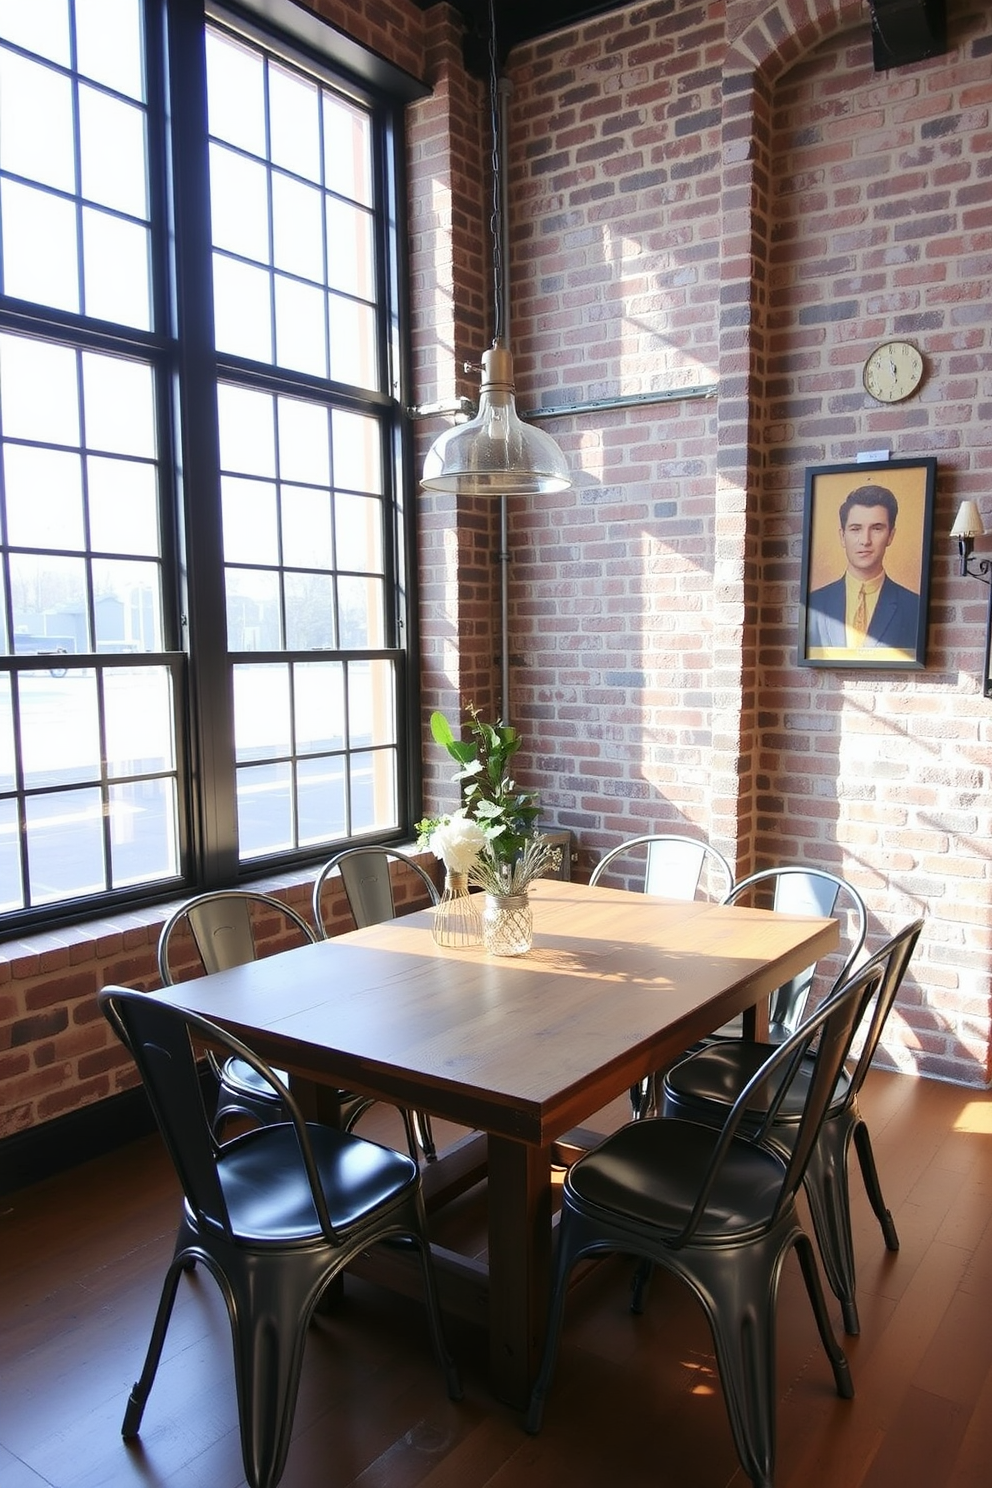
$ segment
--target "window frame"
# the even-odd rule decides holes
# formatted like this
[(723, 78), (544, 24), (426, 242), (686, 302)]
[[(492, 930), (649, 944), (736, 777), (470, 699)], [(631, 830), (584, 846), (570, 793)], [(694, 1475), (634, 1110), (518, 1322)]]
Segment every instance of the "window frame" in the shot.
[[(377, 290), (384, 316), (377, 352), (383, 363), (379, 392), (371, 395), (328, 382), (332, 405), (374, 411), (381, 421), (387, 625), (386, 647), (396, 667), (397, 827), (349, 840), (393, 843), (408, 837), (420, 806), (420, 750), (412, 747), (419, 708), (415, 598), (413, 460), (405, 411), (410, 381), (405, 218), (404, 107), (430, 90), (289, 0), (249, 0), (221, 5), (211, 0), (142, 0), (146, 51), (153, 312), (153, 331), (131, 331), (11, 299), (0, 302), (0, 328), (139, 356), (151, 365), (157, 388), (162, 497), (163, 650), (141, 660), (165, 664), (185, 680), (176, 697), (179, 876), (0, 915), (0, 937), (38, 925), (81, 920), (122, 905), (144, 903), (314, 865), (349, 842), (345, 839), (239, 860), (233, 704), (234, 668), (245, 654), (254, 661), (314, 659), (314, 652), (236, 653), (227, 650), (217, 385), (224, 377), (290, 394), (319, 398), (318, 380), (224, 356), (214, 350), (204, 28), (213, 21), (317, 74), (370, 110), (374, 143)], [(13, 668), (28, 669), (32, 659), (9, 657)]]

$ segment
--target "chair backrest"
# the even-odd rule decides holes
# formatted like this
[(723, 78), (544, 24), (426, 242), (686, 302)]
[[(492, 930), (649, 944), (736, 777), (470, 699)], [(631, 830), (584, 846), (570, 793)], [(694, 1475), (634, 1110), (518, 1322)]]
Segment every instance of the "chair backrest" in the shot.
[(695, 899), (702, 889), (703, 897), (719, 901), (723, 900), (733, 887), (733, 870), (721, 853), (704, 840), (682, 834), (651, 834), (627, 840), (609, 851), (596, 866), (590, 878), (590, 886), (596, 885), (611, 864), (629, 854), (634, 858), (644, 855), (643, 888), (646, 893), (688, 901)]
[(876, 1051), (886, 1022), (904, 978), (924, 925), (922, 918), (909, 923), (859, 967), (859, 973), (876, 967), (882, 970), (882, 979), (873, 1003), (867, 1010), (857, 1031), (855, 1046), (856, 1057), (853, 1069), (849, 1070), (846, 1097), (842, 1109), (850, 1105), (856, 1097), (863, 1083)]
[[(217, 1163), (223, 1146), (216, 1139), (203, 1099), (197, 1064), (196, 1045), (209, 1045), (215, 1058), (233, 1056), (251, 1066), (273, 1090), (285, 1113), (285, 1119), (294, 1125), (318, 1220), (327, 1237), (335, 1238), (303, 1118), (289, 1090), (268, 1065), (242, 1043), (206, 1019), (158, 1001), (151, 995), (111, 985), (97, 994), (100, 1008), (135, 1061), (160, 1131), (178, 1175), (186, 1199), (200, 1223), (232, 1240), (232, 1230)], [(258, 1132), (248, 1134), (249, 1140), (257, 1140)]]
[[(773, 1225), (787, 1203), (796, 1197), (864, 1010), (881, 985), (884, 970), (875, 964), (864, 966), (837, 987), (803, 1023), (801, 1027), (778, 1046), (741, 1091), (725, 1121), (686, 1225), (672, 1244), (676, 1247), (690, 1240), (705, 1212), (721, 1167), (736, 1136), (759, 1144), (768, 1132), (800, 1069), (808, 1083), (790, 1154), (783, 1162), (782, 1183), (769, 1223)], [(761, 1126), (740, 1132), (741, 1123), (750, 1109), (761, 1113)]]
[(257, 957), (256, 933), (260, 920), (267, 914), (276, 915), (294, 927), (304, 941), (313, 942), (315, 937), (307, 922), (292, 908), (280, 900), (258, 892), (237, 890), (218, 890), (196, 896), (174, 911), (162, 928), (158, 945), (158, 965), (162, 983), (169, 986), (174, 980), (170, 963), (170, 951), (174, 938), (182, 925), (188, 928), (204, 972), (208, 974), (252, 961)]
[(333, 872), (339, 872), (355, 925), (360, 929), (395, 917), (395, 907), (390, 868), (391, 862), (398, 861), (421, 881), (431, 904), (436, 904), (439, 898), (438, 891), (425, 869), (406, 854), (396, 849), (375, 846), (345, 849), (330, 859), (321, 869), (313, 887), (313, 914), (319, 933), (326, 937), (327, 929), (322, 910), (322, 898), (325, 884)]
[[(735, 885), (724, 902), (733, 903), (748, 901), (761, 905), (771, 899), (770, 908), (783, 913), (837, 918), (841, 927), (840, 967), (831, 978), (831, 986), (837, 986), (849, 975), (863, 946), (867, 930), (867, 910), (861, 895), (844, 879), (826, 870), (799, 865), (786, 865), (757, 871)], [(795, 1031), (800, 1024), (817, 969), (817, 963), (813, 963), (777, 990), (769, 1001), (769, 1022), (773, 1039), (778, 1040)]]

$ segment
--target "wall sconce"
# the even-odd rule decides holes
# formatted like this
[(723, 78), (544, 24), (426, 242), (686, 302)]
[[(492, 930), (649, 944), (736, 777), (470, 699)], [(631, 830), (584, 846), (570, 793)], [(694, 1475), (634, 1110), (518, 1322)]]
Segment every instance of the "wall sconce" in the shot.
[(986, 533), (983, 520), (976, 503), (971, 500), (962, 500), (949, 535), (957, 538), (961, 563), (959, 575), (975, 577), (992, 586), (992, 557), (977, 557), (973, 554), (974, 540)]

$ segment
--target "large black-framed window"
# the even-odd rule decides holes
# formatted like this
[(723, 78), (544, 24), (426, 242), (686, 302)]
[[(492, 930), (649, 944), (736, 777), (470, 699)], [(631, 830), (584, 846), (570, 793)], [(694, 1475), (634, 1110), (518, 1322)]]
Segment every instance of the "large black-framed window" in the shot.
[(300, 9), (271, 0), (224, 9), (192, 0), (70, 0), (3, 10), (0, 62), (0, 932), (315, 860), (349, 840), (394, 840), (412, 825), (417, 763), (405, 746), (411, 702), (405, 489), (403, 268), (400, 256), (402, 109), (417, 88)]

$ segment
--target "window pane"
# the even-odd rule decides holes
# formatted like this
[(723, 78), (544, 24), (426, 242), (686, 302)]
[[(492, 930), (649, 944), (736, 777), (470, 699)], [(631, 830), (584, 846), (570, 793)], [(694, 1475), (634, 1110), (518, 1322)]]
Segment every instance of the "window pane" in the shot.
[(143, 219), (148, 217), (146, 166), (145, 118), (143, 109), (81, 84), (79, 91), (81, 176), (82, 195), (91, 201)]
[(372, 183), (370, 137), (370, 122), (367, 114), (325, 90), (324, 98), (325, 164), (325, 183), (330, 190), (368, 206), (372, 204)]
[(240, 856), (245, 859), (288, 850), (294, 846), (293, 828), (292, 776), (289, 764), (240, 767), (237, 772), (237, 795)]
[(348, 695), (351, 729), (351, 739), (353, 744), (391, 741), (395, 739), (394, 693), (395, 689), (392, 666), (389, 662), (364, 661), (350, 663), (348, 667)]
[(320, 289), (277, 275), (275, 279), (276, 345), (278, 365), (322, 378), (327, 376), (327, 351), (324, 329), (324, 293)]
[(4, 451), (5, 494), (8, 541), (14, 546), (82, 550), (85, 545), (83, 510), (81, 461), (77, 454), (52, 449), (7, 444)]
[(7, 792), (13, 790), (16, 784), (15, 771), (14, 736), (11, 695), (11, 681), (9, 675), (0, 675), (0, 791)]
[(218, 349), (230, 354), (265, 362), (272, 360), (272, 337), (269, 276), (266, 271), (214, 254), (214, 298), (215, 338)]
[(345, 742), (344, 727), (344, 666), (338, 662), (300, 663), (294, 667), (294, 697), (297, 752), (301, 754), (342, 748)]
[(45, 672), (20, 675), (22, 753), (25, 781), (29, 788), (70, 784), (99, 778), (101, 753), (98, 720), (96, 679), (92, 672), (75, 671), (56, 678)]
[(267, 476), (275, 476), (274, 398), (270, 394), (222, 383), (218, 389), (220, 440), (220, 458), (222, 468), (240, 473)]
[(15, 649), (20, 655), (47, 651), (80, 652), (90, 651), (87, 606), (86, 566), (84, 560), (42, 555), (12, 554), (9, 561), (11, 607), (14, 627)]
[(354, 754), (351, 758), (351, 782), (352, 832), (383, 830), (398, 825), (396, 804), (395, 775), (396, 758), (393, 750)]
[(140, 329), (151, 330), (150, 241), (149, 231), (140, 225), (94, 209), (83, 209), (84, 275), (85, 312), (93, 318), (114, 321)]
[(156, 472), (151, 464), (127, 460), (90, 456), (87, 463), (91, 545), (95, 550), (157, 557), (159, 548)]
[(283, 562), (289, 566), (331, 569), (333, 561), (333, 553), (330, 498), (327, 491), (291, 486), (283, 486), (282, 498)]
[(320, 191), (276, 172), (272, 178), (273, 210), (274, 264), (278, 269), (324, 284), (324, 244), (321, 212), (322, 200)]
[(344, 757), (336, 757), (300, 760), (297, 767), (297, 805), (299, 841), (301, 845), (317, 843), (345, 835), (348, 829), (345, 788), (346, 780)]
[(384, 587), (381, 581), (356, 577), (342, 577), (339, 581), (339, 607), (340, 649), (362, 649), (381, 648), (385, 643), (384, 614)]
[(144, 99), (142, 57), (141, 12), (138, 0), (75, 0), (78, 66), (81, 73), (137, 100)]
[(23, 902), (19, 845), (20, 841), (16, 804), (13, 800), (2, 800), (0, 804), (0, 912), (6, 912), (20, 908)]
[(175, 780), (169, 777), (111, 786), (108, 792), (111, 840), (111, 883), (117, 888), (178, 876), (178, 818)]
[(280, 613), (279, 576), (274, 572), (228, 568), (226, 575), (226, 603), (228, 635), (228, 646), (231, 651), (278, 650), (282, 648), (282, 631)]
[(285, 756), (291, 754), (291, 738), (289, 672), (288, 665), (238, 665), (234, 667), (235, 737), (236, 756), (239, 762)]
[(339, 494), (335, 498), (335, 526), (337, 559), (339, 568), (381, 573), (383, 569), (382, 528), (382, 505), (377, 499)]
[(263, 155), (265, 150), (264, 63), (258, 53), (227, 38), (208, 27), (206, 38), (206, 51), (208, 87), (209, 129), (212, 135), (258, 155)]
[(285, 581), (286, 629), (286, 646), (292, 650), (329, 649), (334, 646), (334, 579), (328, 575), (287, 573)]
[(269, 95), (271, 142), (271, 157), (274, 163), (314, 182), (320, 181), (320, 130), (319, 97), (317, 87), (297, 74), (274, 65), (269, 67)]
[(332, 295), (328, 299), (328, 315), (331, 356), (331, 379), (340, 383), (369, 388), (377, 386), (374, 314), (370, 307)]
[(79, 310), (79, 279), (76, 212), (72, 203), (36, 189), (5, 180), (0, 187), (0, 204), (3, 216), (3, 256), (4, 292), (9, 295), (74, 312)]
[(75, 189), (74, 142), (71, 81), (68, 77), (4, 49), (0, 49), (0, 169), (71, 194)]
[(68, 0), (29, 0), (0, 0), (0, 35), (22, 47), (66, 66), (70, 64), (70, 48), (68, 14)]
[(104, 451), (146, 457), (154, 456), (156, 449), (152, 376), (149, 364), (85, 352), (82, 356), (87, 447)]
[(97, 651), (106, 654), (160, 651), (164, 649), (157, 565), (149, 563), (103, 560), (95, 559), (93, 563), (94, 615)]
[(102, 799), (98, 789), (81, 789), (28, 798), (26, 802), (27, 842), (31, 903), (40, 905), (102, 891), (106, 888), (105, 878)]
[(264, 264), (270, 262), (267, 173), (260, 163), (217, 144), (211, 146), (210, 157), (211, 230), (214, 246)]
[(380, 428), (377, 422), (369, 417), (335, 409), (332, 415), (335, 484), (338, 489), (344, 488), (371, 493), (382, 493)]
[(327, 282), (333, 288), (368, 299), (374, 296), (374, 276), (372, 220), (367, 212), (330, 197), (327, 206), (327, 229), (328, 259)]
[(225, 560), (230, 563), (273, 564), (278, 561), (279, 548), (278, 544), (279, 534), (275, 486), (271, 483), (225, 476), (222, 481), (224, 549)]
[(317, 403), (288, 398), (279, 398), (278, 405), (280, 452), (280, 474), (284, 480), (306, 484), (328, 486), (330, 479), (330, 466), (327, 412), (325, 407)]
[(114, 668), (105, 672), (103, 682), (107, 770), (111, 777), (170, 771), (175, 768), (171, 676), (167, 669), (154, 667)]
[(11, 335), (0, 335), (0, 398), (3, 410), (3, 433), (8, 438), (17, 438), (69, 445), (78, 445), (79, 433), (76, 357), (69, 348)]

